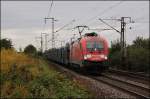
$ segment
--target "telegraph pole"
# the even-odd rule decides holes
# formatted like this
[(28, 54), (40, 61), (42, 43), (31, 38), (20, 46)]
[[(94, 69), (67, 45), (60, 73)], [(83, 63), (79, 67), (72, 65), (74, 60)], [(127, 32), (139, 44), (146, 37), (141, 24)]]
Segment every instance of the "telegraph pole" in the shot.
[[(120, 34), (120, 38), (121, 50), (121, 54), (122, 56), (121, 57), (122, 65), (125, 66), (127, 65), (126, 61), (127, 63), (126, 56), (127, 58), (126, 47), (125, 32), (125, 29), (126, 25), (125, 18), (128, 18), (130, 21), (131, 24), (131, 17), (121, 17), (121, 19), (105, 19), (101, 20), (103, 19), (98, 19), (108, 26)], [(103, 20), (114, 20), (122, 22), (121, 23), (121, 31), (118, 30), (108, 24), (104, 21)]]
[(42, 32), (41, 35), (41, 52), (43, 52), (43, 41)]
[(48, 34), (46, 34), (45, 37), (45, 49), (47, 52), (47, 38)]
[(46, 33), (41, 33), (45, 35), (45, 50), (47, 50), (47, 38), (48, 34)]
[(40, 50), (42, 53), (43, 49), (43, 43), (42, 32), (40, 37), (35, 37), (35, 39), (40, 39)]
[(54, 29), (54, 21), (58, 21), (53, 18), (45, 18), (45, 24), (47, 19), (51, 19), (52, 21), (52, 48), (55, 48), (55, 38), (54, 35), (55, 37), (54, 32), (55, 34)]
[(124, 17), (121, 17), (121, 35), (120, 39), (121, 47), (121, 51), (122, 57), (121, 58), (122, 64), (124, 67), (126, 63), (126, 59), (125, 61), (126, 58), (125, 49), (126, 48), (125, 43), (124, 35), (125, 25), (126, 23), (124, 21)]
[(121, 39), (120, 37), (121, 45), (121, 51), (122, 55), (121, 62), (122, 60), (122, 65), (125, 66), (127, 65), (127, 59), (126, 61), (127, 57), (126, 59), (127, 55), (126, 45), (125, 34), (125, 29), (126, 25), (125, 18), (128, 18), (130, 21), (131, 24), (131, 17), (121, 17)]

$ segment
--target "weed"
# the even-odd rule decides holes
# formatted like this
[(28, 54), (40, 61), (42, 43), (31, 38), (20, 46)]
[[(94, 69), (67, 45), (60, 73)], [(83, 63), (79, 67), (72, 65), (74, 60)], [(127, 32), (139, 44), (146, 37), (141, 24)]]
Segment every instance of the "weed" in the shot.
[(1, 50), (1, 69), (0, 78), (2, 86), (1, 89), (1, 98), (83, 98), (88, 97), (90, 96), (88, 92), (84, 89), (79, 87), (80, 86), (76, 84), (71, 81), (66, 77), (53, 69), (48, 67), (48, 65), (45, 61), (41, 59), (37, 59), (30, 56), (26, 55), (23, 53), (18, 53), (13, 50)]

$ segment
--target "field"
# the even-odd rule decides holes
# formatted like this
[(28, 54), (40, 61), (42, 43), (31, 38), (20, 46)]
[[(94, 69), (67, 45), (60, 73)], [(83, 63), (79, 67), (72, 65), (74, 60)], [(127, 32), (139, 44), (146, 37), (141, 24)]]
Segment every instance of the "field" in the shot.
[(69, 80), (66, 76), (60, 73), (49, 66), (44, 60), (40, 59), (34, 58), (23, 53), (17, 53), (16, 51), (12, 50), (3, 50), (5, 49), (1, 50), (1, 71), (0, 75), (1, 87), (1, 98), (87, 98), (91, 97), (91, 96), (87, 90), (82, 86), (73, 81)]

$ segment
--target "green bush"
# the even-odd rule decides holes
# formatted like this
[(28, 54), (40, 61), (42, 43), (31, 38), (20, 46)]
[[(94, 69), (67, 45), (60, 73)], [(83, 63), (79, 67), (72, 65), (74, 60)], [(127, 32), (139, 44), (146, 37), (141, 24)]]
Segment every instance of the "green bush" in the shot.
[(121, 52), (119, 51), (115, 51), (117, 52), (110, 53), (109, 57), (110, 61), (109, 61), (111, 66), (114, 66), (116, 68), (121, 68)]
[(134, 40), (132, 45), (128, 45), (127, 48), (127, 55), (126, 59), (127, 63), (124, 67), (122, 64), (121, 57), (122, 57), (121, 52), (119, 41), (115, 41), (112, 43), (112, 47), (110, 48), (110, 52), (109, 56), (110, 62), (109, 61), (110, 66), (115, 68), (127, 70), (135, 72), (142, 72), (149, 73), (150, 71), (150, 65), (149, 67), (150, 62), (149, 59), (150, 57), (149, 46), (150, 48), (149, 43), (149, 39), (150, 41), (149, 37), (148, 39), (144, 39), (141, 37), (137, 37), (136, 40)]
[(13, 47), (12, 42), (10, 39), (4, 38), (5, 39), (0, 39), (0, 51), (2, 48), (9, 49)]
[(60, 73), (54, 72), (52, 73), (45, 73), (41, 75), (36, 79), (29, 84), (29, 87), (28, 87), (31, 94), (30, 93), (30, 97), (40, 97), (45, 98), (49, 97), (54, 98), (67, 98), (71, 97), (76, 98), (84, 98), (89, 97), (88, 92), (86, 92), (86, 90), (82, 88), (80, 88), (75, 85), (69, 80), (64, 76), (59, 74)]
[(137, 48), (139, 49), (135, 48), (129, 48), (128, 51), (129, 55), (128, 53), (128, 62), (129, 68), (131, 71), (142, 72), (148, 72), (149, 68), (148, 70), (149, 66), (149, 59), (150, 55), (148, 54), (150, 54), (148, 50), (143, 48)]

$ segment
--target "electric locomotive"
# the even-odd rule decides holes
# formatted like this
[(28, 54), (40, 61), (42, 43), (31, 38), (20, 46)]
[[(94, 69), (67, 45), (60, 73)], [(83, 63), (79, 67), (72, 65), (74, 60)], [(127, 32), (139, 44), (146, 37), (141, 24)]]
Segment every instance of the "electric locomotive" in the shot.
[(74, 65), (75, 64), (81, 68), (90, 69), (94, 69), (100, 71), (102, 71), (107, 68), (105, 64), (107, 62), (108, 58), (108, 52), (109, 54), (108, 48), (108, 44), (107, 40), (103, 37), (102, 37), (96, 33), (94, 32), (90, 33), (87, 33), (82, 37), (75, 41), (71, 42), (70, 47), (70, 59), (69, 61), (71, 65)]

